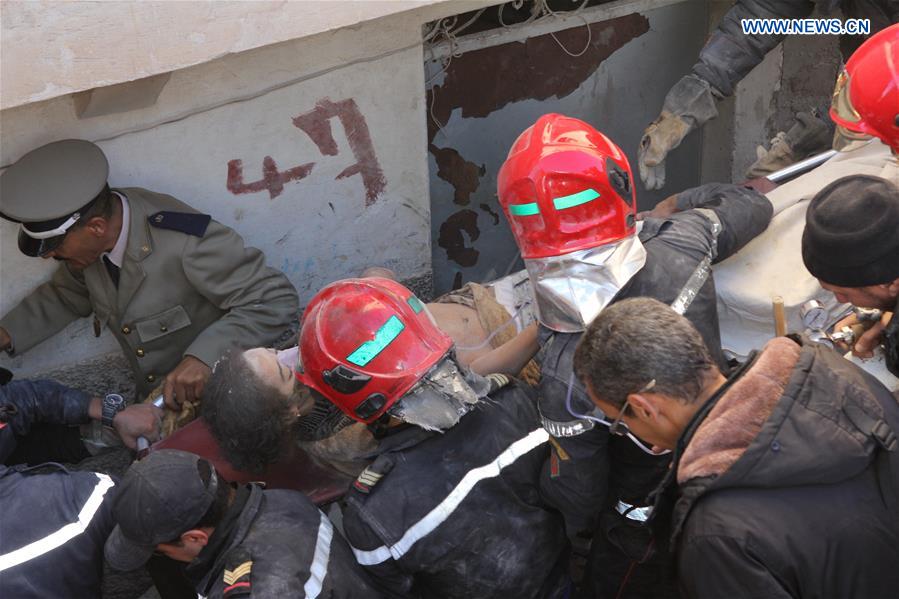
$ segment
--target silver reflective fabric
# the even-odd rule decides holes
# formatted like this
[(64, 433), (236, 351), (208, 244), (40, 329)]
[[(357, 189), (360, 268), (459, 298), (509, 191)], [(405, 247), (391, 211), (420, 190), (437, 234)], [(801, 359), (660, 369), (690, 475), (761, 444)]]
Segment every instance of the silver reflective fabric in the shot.
[(477, 402), (489, 392), (491, 384), (488, 380), (465, 369), (460, 369), (452, 356), (448, 356), (427, 373), (416, 385), (388, 410), (391, 415), (409, 423), (428, 430), (446, 431), (457, 423), (462, 416), (472, 409)]
[(534, 290), (539, 318), (542, 324), (555, 331), (565, 333), (581, 332), (617, 294), (624, 285), (646, 264), (646, 251), (635, 234), (618, 242), (547, 258), (524, 260)]

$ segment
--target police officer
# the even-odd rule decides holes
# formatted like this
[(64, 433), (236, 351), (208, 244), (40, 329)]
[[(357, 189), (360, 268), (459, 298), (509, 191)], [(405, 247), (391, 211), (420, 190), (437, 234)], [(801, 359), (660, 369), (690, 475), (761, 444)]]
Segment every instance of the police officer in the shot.
[(128, 571), (141, 567), (156, 552), (188, 565), (185, 571), (199, 595), (207, 598), (304, 596), (308, 599), (319, 597), (350, 599), (378, 596), (355, 561), (348, 546), (327, 517), (299, 492), (288, 490), (264, 490), (256, 483), (236, 488), (219, 477), (209, 462), (193, 454), (177, 450), (159, 450), (133, 465), (119, 486), (113, 509), (117, 525), (106, 543), (105, 556), (112, 568)]
[(300, 336), (302, 371), (297, 377), (353, 420), (367, 423), (379, 442), (372, 461), (350, 488), (343, 526), (356, 558), (390, 596), (442, 598), (557, 598), (568, 593), (567, 548), (562, 518), (539, 497), (539, 472), (547, 456), (548, 434), (541, 428), (535, 404), (522, 387), (503, 376), (482, 378), (458, 366), (450, 339), (436, 325), (424, 305), (407, 288), (385, 278), (339, 280), (320, 291), (306, 308)]
[(93, 314), (95, 335), (106, 325), (121, 346), (135, 376), (138, 397), (145, 396), (165, 378), (165, 402), (175, 410), (180, 402), (199, 398), (213, 363), (230, 344), (267, 345), (277, 343), (299, 309), (296, 291), (283, 274), (266, 266), (264, 256), (258, 249), (245, 247), (242, 238), (234, 231), (172, 197), (139, 188), (110, 189), (107, 183), (108, 163), (100, 148), (86, 140), (65, 140), (45, 145), (27, 154), (0, 175), (0, 216), (20, 224), (19, 249), (28, 256), (52, 258), (63, 262), (51, 278), (0, 319), (0, 349), (21, 354), (78, 318)]
[[(571, 368), (574, 352), (583, 330), (606, 305), (627, 297), (648, 296), (673, 305), (697, 326), (720, 367), (727, 368), (720, 344), (715, 291), (710, 265), (731, 255), (766, 228), (772, 214), (772, 204), (755, 190), (732, 185), (710, 184), (688, 190), (660, 204), (644, 218), (639, 234), (636, 227), (636, 201), (631, 168), (622, 150), (599, 131), (579, 120), (556, 114), (543, 115), (515, 141), (498, 175), (498, 196), (530, 276), (540, 323), (538, 362), (541, 369), (538, 403), (544, 427), (553, 437), (553, 447), (541, 480), (543, 493), (563, 512), (570, 537), (596, 530), (592, 545), (591, 566), (585, 581), (588, 597), (623, 596), (636, 592), (659, 597), (672, 590), (658, 585), (665, 568), (648, 558), (653, 553), (645, 526), (647, 498), (667, 466), (668, 457), (654, 455), (636, 439), (608, 437), (608, 419), (597, 413)], [(628, 589), (622, 586), (629, 568), (637, 568), (627, 575)]]
[[(899, 3), (894, 0), (737, 0), (710, 36), (690, 74), (684, 76), (668, 91), (660, 114), (647, 128), (638, 148), (638, 164), (640, 176), (648, 190), (665, 186), (665, 158), (691, 132), (717, 116), (716, 102), (733, 94), (738, 83), (784, 39), (784, 35), (744, 34), (741, 25), (743, 19), (763, 18), (802, 19), (808, 17), (817, 6), (821, 14), (831, 14), (839, 7), (846, 17), (869, 19), (872, 33), (899, 21)], [(827, 150), (834, 125), (807, 113), (798, 113), (796, 124), (782, 137), (780, 142), (772, 145), (771, 156), (764, 157), (749, 170), (759, 177), (813, 153)], [(865, 38), (858, 35), (845, 35), (841, 40), (841, 48), (844, 58), (849, 56)], [(768, 168), (759, 168), (768, 163)]]
[[(114, 482), (108, 475), (89, 472), (70, 472), (58, 464), (45, 464), (40, 475), (32, 468), (3, 466), (19, 439), (27, 435), (31, 427), (42, 423), (77, 424), (101, 418), (102, 400), (51, 381), (16, 381), (0, 387), (0, 495), (3, 499), (0, 513), (0, 588), (4, 597), (100, 597), (103, 568), (103, 546), (114, 525), (110, 504), (105, 501), (113, 490)], [(133, 447), (137, 435), (152, 438), (157, 426), (159, 409), (145, 405), (136, 405), (116, 414), (112, 425), (128, 445)]]

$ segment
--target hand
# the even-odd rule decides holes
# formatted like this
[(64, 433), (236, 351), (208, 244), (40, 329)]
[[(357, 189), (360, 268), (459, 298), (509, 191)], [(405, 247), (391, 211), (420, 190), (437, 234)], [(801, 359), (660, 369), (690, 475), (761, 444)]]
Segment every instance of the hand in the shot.
[[(848, 315), (836, 323), (832, 328), (831, 333), (841, 332), (844, 327), (851, 327), (859, 324), (857, 316), (854, 312)], [(844, 353), (850, 351), (849, 345), (842, 341), (836, 341), (834, 344), (834, 348)]]
[(0, 327), (0, 351), (6, 350), (10, 346), (12, 342), (11, 338), (9, 334), (5, 328)]
[(677, 212), (677, 194), (674, 194), (659, 202), (651, 211), (642, 211), (636, 214), (636, 219), (639, 221), (643, 220), (648, 217), (655, 218), (666, 218)]
[(163, 411), (150, 404), (133, 404), (120, 412), (113, 418), (113, 426), (116, 431), (126, 446), (135, 450), (137, 438), (142, 436), (152, 442), (159, 438), (160, 423)]
[(165, 404), (174, 411), (181, 411), (181, 403), (188, 401), (193, 402), (199, 399), (206, 383), (211, 374), (211, 369), (202, 361), (188, 354), (166, 378), (163, 390)]
[(690, 130), (690, 126), (681, 118), (669, 112), (663, 110), (660, 116), (647, 127), (641, 140), (638, 150), (638, 166), (641, 179), (649, 190), (662, 188), (665, 183), (665, 160), (668, 153), (679, 145), (683, 139)]
[(892, 312), (884, 312), (880, 320), (865, 332), (857, 339), (853, 350), (853, 354), (861, 358), (872, 358), (875, 350), (882, 342), (883, 331), (894, 315)]

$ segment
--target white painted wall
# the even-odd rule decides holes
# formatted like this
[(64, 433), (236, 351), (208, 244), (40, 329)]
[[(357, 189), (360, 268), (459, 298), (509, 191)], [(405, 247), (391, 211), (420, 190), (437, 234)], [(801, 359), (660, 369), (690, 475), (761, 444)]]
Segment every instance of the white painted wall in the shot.
[[(283, 270), (299, 290), (302, 303), (327, 282), (355, 274), (371, 264), (386, 264), (404, 278), (428, 274), (430, 267), (430, 222), (425, 137), (424, 80), (420, 22), (415, 15), (394, 17), (390, 29), (376, 22), (246, 52), (173, 73), (155, 105), (138, 111), (76, 120), (71, 96), (1, 111), (2, 164), (8, 164), (35, 146), (57, 139), (80, 137), (96, 141), (108, 155), (111, 166), (110, 182), (115, 186), (139, 186), (171, 194), (237, 229), (249, 243), (265, 251), (269, 264)], [(323, 155), (310, 137), (292, 124), (292, 119), (315, 109), (317, 103), (328, 98), (333, 101), (354, 100), (369, 129), (373, 148), (387, 185), (371, 205), (366, 207), (365, 187), (359, 174), (336, 180), (338, 174), (356, 161), (339, 118), (329, 120), (338, 154)], [(118, 348), (107, 333), (97, 342), (86, 319), (23, 355), (2, 360), (20, 375), (86, 360)], [(16, 247), (16, 225), (0, 222), (0, 313), (4, 313), (49, 275), (56, 264), (21, 256)], [(307, 178), (285, 183), (282, 193), (272, 198), (268, 191), (236, 195), (228, 189), (228, 162), (242, 160), (245, 182), (261, 179), (263, 158), (270, 155), (280, 170), (315, 162)]]

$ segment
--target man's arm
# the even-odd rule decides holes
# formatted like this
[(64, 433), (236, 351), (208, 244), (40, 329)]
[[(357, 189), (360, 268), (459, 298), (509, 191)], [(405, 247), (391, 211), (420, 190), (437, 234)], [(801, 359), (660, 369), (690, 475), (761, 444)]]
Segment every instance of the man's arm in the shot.
[[(0, 388), (0, 462), (4, 461), (15, 447), (15, 438), (27, 435), (34, 424), (42, 423), (72, 425), (82, 424), (102, 418), (102, 399), (49, 380), (22, 380), (8, 383)], [(126, 445), (131, 448), (135, 447), (137, 437), (142, 436), (152, 439), (158, 438), (160, 410), (147, 404), (131, 405), (113, 418), (113, 426)]]
[(690, 599), (718, 599), (724, 597), (746, 597), (770, 599), (788, 599), (795, 596), (782, 586), (764, 564), (741, 543), (729, 537), (710, 536), (688, 539), (681, 547), (678, 564), (678, 578), (683, 596)]
[(368, 524), (363, 521), (363, 512), (356, 511), (351, 505), (345, 513), (344, 526), (345, 536), (358, 562), (368, 574), (373, 585), (387, 597), (399, 599), (411, 599), (420, 597), (420, 593), (415, 589), (415, 581), (413, 575), (403, 570), (395, 560), (389, 556), (385, 559), (375, 558), (373, 554), (376, 549), (384, 547), (384, 543)]
[(265, 265), (265, 257), (259, 249), (246, 247), (242, 238), (231, 229), (212, 220), (203, 237), (191, 237), (186, 244), (182, 260), (183, 271), (198, 293), (227, 313), (199, 334), (187, 349), (181, 362), (166, 378), (163, 390), (167, 406), (177, 410), (180, 402), (198, 399), (211, 373), (211, 367), (225, 351), (236, 344), (247, 347), (274, 345), (298, 316), (299, 308), (296, 290), (284, 274)]
[(717, 238), (717, 253), (713, 263), (719, 262), (729, 257), (766, 229), (773, 215), (773, 205), (763, 194), (744, 186), (729, 184), (711, 183), (684, 191), (676, 196), (676, 213), (698, 208), (712, 211), (721, 228)]
[(296, 290), (284, 274), (265, 265), (265, 257), (259, 249), (246, 247), (242, 238), (229, 228), (212, 220), (204, 237), (189, 239), (183, 260), (185, 274), (198, 292), (227, 313), (197, 336), (185, 353), (211, 366), (235, 341), (246, 347), (271, 346), (298, 315), (299, 305)]
[(71, 270), (65, 264), (61, 264), (49, 281), (41, 285), (23, 300), (0, 320), (0, 327), (7, 335), (0, 332), (0, 350), (5, 350), (11, 345), (16, 352), (24, 352), (63, 329), (67, 325), (78, 318), (90, 315), (92, 310), (88, 292), (82, 274)]
[(741, 25), (742, 19), (791, 19), (808, 17), (814, 9), (814, 3), (807, 0), (738, 0), (725, 15), (700, 52), (699, 60), (692, 68), (693, 74), (709, 83), (714, 94), (719, 98), (727, 97), (733, 94), (738, 83), (774, 49), (783, 39), (785, 35), (744, 34)]

